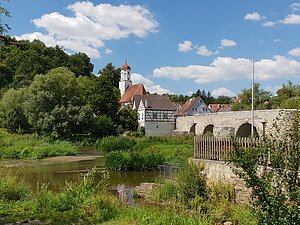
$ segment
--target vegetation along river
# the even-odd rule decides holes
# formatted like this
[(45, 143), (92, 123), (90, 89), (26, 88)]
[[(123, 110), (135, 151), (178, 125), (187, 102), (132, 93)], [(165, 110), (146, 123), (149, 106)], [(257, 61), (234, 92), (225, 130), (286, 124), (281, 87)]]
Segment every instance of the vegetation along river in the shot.
[[(91, 147), (82, 147), (79, 156), (67, 156), (48, 158), (41, 160), (6, 160), (0, 161), (0, 177), (9, 174), (18, 176), (20, 180), (34, 189), (35, 191), (38, 185), (44, 184), (48, 185), (49, 190), (57, 191), (67, 182), (78, 182), (82, 179), (84, 174), (90, 169), (94, 167), (105, 170), (104, 160), (105, 162), (105, 154), (97, 152)], [(109, 171), (110, 177), (109, 184), (115, 186), (121, 184), (128, 186), (136, 186), (143, 182), (153, 182), (159, 174), (158, 172), (121, 172)]]

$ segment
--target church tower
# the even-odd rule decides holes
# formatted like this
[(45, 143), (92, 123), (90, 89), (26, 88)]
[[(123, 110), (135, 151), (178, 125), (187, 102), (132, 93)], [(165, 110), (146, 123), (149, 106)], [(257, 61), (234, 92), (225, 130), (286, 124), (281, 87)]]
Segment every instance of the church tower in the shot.
[(119, 87), (121, 94), (122, 97), (128, 87), (132, 85), (131, 76), (131, 68), (127, 63), (125, 60), (125, 64), (121, 67), (121, 71), (120, 78)]

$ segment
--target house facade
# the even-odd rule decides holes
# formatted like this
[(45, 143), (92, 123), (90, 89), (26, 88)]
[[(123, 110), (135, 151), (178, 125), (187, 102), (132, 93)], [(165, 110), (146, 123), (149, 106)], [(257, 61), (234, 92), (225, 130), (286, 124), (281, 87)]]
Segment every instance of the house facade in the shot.
[(135, 96), (135, 101), (137, 104), (138, 120), (139, 126), (144, 127), (146, 135), (161, 136), (171, 136), (172, 132), (175, 128), (175, 104), (168, 99), (162, 96), (156, 95), (144, 95), (140, 96)]
[(177, 118), (179, 116), (191, 116), (199, 114), (210, 113), (211, 113), (210, 109), (208, 107), (202, 99), (201, 97), (194, 97), (190, 99), (189, 99), (176, 114)]

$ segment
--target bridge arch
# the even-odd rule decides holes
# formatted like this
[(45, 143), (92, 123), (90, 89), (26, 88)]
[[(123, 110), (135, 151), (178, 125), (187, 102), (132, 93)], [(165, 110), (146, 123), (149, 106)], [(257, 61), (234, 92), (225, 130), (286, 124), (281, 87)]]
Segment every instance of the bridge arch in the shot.
[(210, 124), (206, 126), (203, 131), (203, 135), (213, 135), (214, 134), (213, 129), (214, 131), (214, 125), (212, 124)]
[[(250, 137), (251, 135), (251, 124), (247, 122), (248, 123), (244, 123), (240, 126), (239, 127), (236, 133), (236, 137)], [(258, 137), (259, 136), (257, 130), (257, 129), (254, 125), (254, 137)]]

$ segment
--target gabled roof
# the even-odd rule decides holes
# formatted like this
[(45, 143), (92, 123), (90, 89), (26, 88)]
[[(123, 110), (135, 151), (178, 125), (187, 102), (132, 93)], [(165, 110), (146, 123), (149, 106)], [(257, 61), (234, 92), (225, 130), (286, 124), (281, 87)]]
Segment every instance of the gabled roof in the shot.
[(175, 108), (174, 102), (173, 102), (167, 98), (164, 97), (159, 95), (139, 95), (135, 96), (135, 101), (136, 101), (139, 103), (136, 105), (140, 105), (141, 103), (141, 101), (146, 109), (167, 110), (174, 110)]
[(226, 112), (231, 111), (231, 105), (229, 104), (209, 104), (209, 106), (208, 106), (211, 111), (211, 112), (215, 113), (216, 112)]
[(187, 114), (197, 101), (202, 100), (203, 102), (202, 98), (198, 96), (199, 97), (194, 97), (188, 100), (176, 114), (176, 116), (183, 116)]
[(134, 96), (139, 95), (146, 95), (147, 93), (145, 89), (143, 84), (136, 84), (128, 87), (125, 92), (121, 98), (119, 102), (122, 103), (126, 103), (133, 102), (133, 100)]
[(127, 63), (126, 61), (124, 65), (120, 67), (122, 70), (131, 70), (131, 68)]

